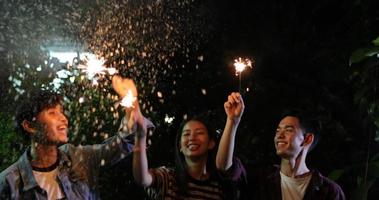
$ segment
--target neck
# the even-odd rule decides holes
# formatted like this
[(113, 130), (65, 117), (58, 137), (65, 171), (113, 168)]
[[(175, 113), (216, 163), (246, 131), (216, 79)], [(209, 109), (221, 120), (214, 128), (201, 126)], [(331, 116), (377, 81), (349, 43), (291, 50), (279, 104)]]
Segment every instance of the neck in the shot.
[(207, 157), (203, 158), (195, 159), (186, 158), (186, 162), (188, 167), (187, 170), (188, 174), (195, 179), (200, 180), (204, 180), (209, 178), (209, 174), (206, 167), (207, 161)]
[(56, 162), (58, 158), (58, 149), (56, 145), (47, 145), (36, 143), (37, 142), (32, 142), (31, 149), (31, 165), (35, 167), (42, 168), (46, 168), (56, 163)]
[(305, 161), (306, 155), (306, 153), (302, 151), (301, 151), (297, 157), (286, 159), (288, 158), (282, 158), (281, 160), (280, 171), (284, 174), (289, 177), (297, 178), (298, 177), (306, 176), (309, 172), (310, 171), (307, 166)]

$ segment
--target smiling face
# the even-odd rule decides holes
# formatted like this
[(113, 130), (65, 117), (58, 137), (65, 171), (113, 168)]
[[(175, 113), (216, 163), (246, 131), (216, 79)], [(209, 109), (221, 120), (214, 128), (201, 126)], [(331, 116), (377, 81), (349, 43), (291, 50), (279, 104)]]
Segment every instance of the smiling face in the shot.
[(55, 106), (43, 109), (36, 117), (36, 122), (35, 130), (31, 133), (36, 142), (41, 144), (52, 145), (56, 145), (63, 144), (68, 142), (68, 121), (63, 111), (63, 107), (59, 104), (55, 105)]
[(184, 126), (182, 130), (180, 141), (180, 150), (183, 154), (185, 157), (190, 158), (201, 157), (205, 157), (207, 156), (208, 150), (213, 149), (215, 145), (214, 141), (209, 138), (208, 130), (207, 129), (204, 124), (198, 121), (197, 121), (191, 120), (193, 121), (188, 121)]
[(275, 146), (276, 150), (276, 154), (282, 158), (288, 159), (297, 157), (303, 148), (304, 136), (304, 134), (301, 128), (299, 120), (297, 117), (287, 116), (282, 119), (279, 124), (276, 130), (276, 133), (274, 139)]

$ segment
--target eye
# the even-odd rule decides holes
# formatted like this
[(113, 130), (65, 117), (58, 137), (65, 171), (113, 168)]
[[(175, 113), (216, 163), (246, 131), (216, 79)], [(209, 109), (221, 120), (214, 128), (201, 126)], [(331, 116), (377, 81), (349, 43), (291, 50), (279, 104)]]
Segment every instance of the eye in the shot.
[(293, 128), (286, 128), (285, 131), (288, 132), (293, 132)]
[(186, 137), (190, 135), (190, 133), (189, 132), (185, 132), (181, 135), (184, 137)]
[(50, 110), (48, 110), (48, 114), (56, 114), (56, 111), (52, 109)]

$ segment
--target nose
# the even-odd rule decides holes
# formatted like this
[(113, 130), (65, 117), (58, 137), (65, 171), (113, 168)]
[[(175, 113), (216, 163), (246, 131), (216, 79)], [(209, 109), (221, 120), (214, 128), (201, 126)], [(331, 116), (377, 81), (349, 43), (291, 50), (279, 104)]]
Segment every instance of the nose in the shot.
[(281, 129), (280, 129), (276, 131), (276, 133), (275, 137), (278, 138), (283, 138), (284, 136), (284, 131)]
[(192, 132), (191, 132), (189, 136), (189, 140), (194, 140), (196, 137), (196, 133)]

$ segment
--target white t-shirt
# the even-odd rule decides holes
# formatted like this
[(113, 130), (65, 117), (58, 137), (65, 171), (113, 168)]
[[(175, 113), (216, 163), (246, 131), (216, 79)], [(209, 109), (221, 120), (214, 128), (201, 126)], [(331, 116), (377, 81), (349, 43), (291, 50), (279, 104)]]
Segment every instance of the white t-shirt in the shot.
[(57, 180), (58, 168), (54, 168), (56, 169), (47, 172), (37, 171), (33, 170), (33, 173), (36, 180), (39, 186), (47, 192), (48, 199), (51, 200), (64, 199), (64, 194), (61, 189)]
[(307, 188), (311, 179), (312, 175), (311, 173), (308, 175), (304, 177), (299, 178), (295, 178), (289, 177), (280, 172), (281, 180), (281, 182), (282, 200), (299, 200), (303, 199), (304, 196)]

